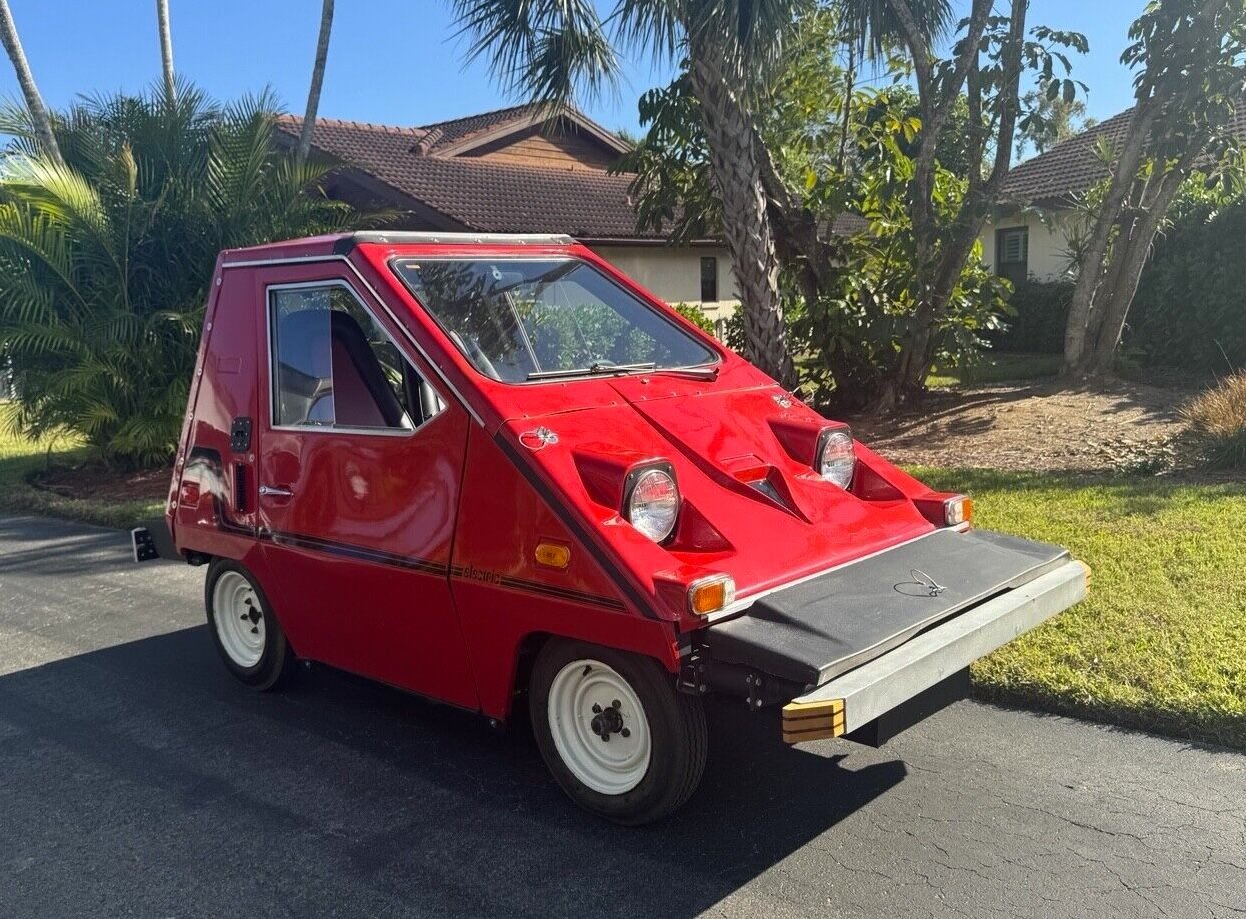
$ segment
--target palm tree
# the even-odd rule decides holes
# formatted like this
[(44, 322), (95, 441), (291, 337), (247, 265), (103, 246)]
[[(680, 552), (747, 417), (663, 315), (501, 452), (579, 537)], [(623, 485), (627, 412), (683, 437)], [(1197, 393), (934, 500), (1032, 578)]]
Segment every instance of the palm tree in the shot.
[(19, 38), (7, 0), (0, 0), (0, 38), (12, 64), (41, 147), (52, 160), (60, 161), (61, 157), (49, 115), (36, 85)]
[(214, 260), (221, 249), (344, 229), (372, 219), (323, 194), (324, 180), (335, 164), (317, 160), (295, 165), (292, 153), (273, 144), (277, 107), (267, 94), (222, 107), (184, 83), (173, 106), (159, 89), (145, 97), (117, 96), (86, 99), (57, 120), (64, 163), (50, 159), (34, 141), (29, 117), (23, 108), (0, 109), (0, 132), (16, 138), (0, 158), (0, 363), (8, 362), (19, 399), (13, 422), (29, 434), (68, 429), (80, 435), (113, 462), (131, 466), (167, 461), (178, 437)]
[[(621, 0), (603, 18), (590, 0), (452, 0), (462, 30), (472, 37), (469, 59), (486, 56), (496, 77), (511, 91), (554, 106), (570, 102), (578, 88), (594, 93), (616, 76), (619, 50), (650, 52), (661, 58), (686, 57), (691, 87), (701, 112), (715, 187), (722, 206), (724, 235), (742, 301), (745, 355), (789, 389), (796, 383), (779, 286), (779, 264), (768, 206), (767, 175), (774, 175), (770, 154), (758, 135), (754, 113), (764, 102), (767, 88), (800, 12), (810, 7), (815, 0)], [(948, 0), (913, 0), (916, 8), (946, 10)], [(923, 11), (921, 23), (946, 21)], [(884, 0), (858, 0), (868, 7)]]
[(176, 89), (169, 15), (168, 0), (156, 0), (159, 37), (161, 49), (164, 91), (170, 106), (176, 102)]
[(305, 162), (310, 151), (326, 64), (334, 10), (334, 0), (323, 0), (321, 20), (315, 57), (309, 89), (307, 104), (296, 152), (297, 162), (301, 163)]
[(533, 3), (522, 0), (454, 0), (454, 9), (464, 31), (472, 36), (471, 58), (488, 55), (494, 73), (508, 88), (555, 107), (570, 101), (578, 87), (595, 92), (617, 75), (617, 47), (651, 52), (667, 59), (686, 54), (689, 59), (693, 90), (701, 108), (716, 188), (722, 204), (724, 234), (743, 304), (746, 355), (786, 387), (796, 385), (779, 288), (779, 266), (762, 177), (764, 152), (760, 147), (749, 113), (790, 34), (794, 13), (806, 0), (756, 3), (745, 0), (619, 0), (612, 13), (603, 18), (589, 1)]

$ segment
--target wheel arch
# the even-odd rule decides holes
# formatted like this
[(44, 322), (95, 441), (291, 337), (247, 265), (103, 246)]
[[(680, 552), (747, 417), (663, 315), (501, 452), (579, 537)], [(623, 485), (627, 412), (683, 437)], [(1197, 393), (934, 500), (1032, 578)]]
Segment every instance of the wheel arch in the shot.
[[(680, 660), (678, 650), (673, 641), (654, 635), (659, 640), (641, 641), (630, 640), (618, 641), (604, 641), (590, 634), (533, 629), (520, 635), (515, 643), (512, 657), (505, 710), (499, 713), (489, 711), (487, 698), (482, 694), (481, 702), (485, 713), (500, 720), (507, 720), (514, 711), (514, 699), (527, 693), (534, 663), (541, 650), (550, 642), (559, 640), (583, 642), (616, 651), (651, 658), (673, 675), (679, 672)], [(646, 631), (639, 634), (652, 634)]]

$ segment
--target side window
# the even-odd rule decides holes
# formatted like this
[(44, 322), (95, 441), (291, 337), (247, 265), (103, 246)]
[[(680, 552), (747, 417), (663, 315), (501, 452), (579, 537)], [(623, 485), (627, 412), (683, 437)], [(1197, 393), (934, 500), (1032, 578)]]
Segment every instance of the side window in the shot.
[(301, 426), (410, 431), (429, 419), (442, 407), (435, 393), (404, 358), (386, 332), (345, 286), (327, 284), (314, 286), (270, 289), (269, 296), (269, 323), (271, 352), (273, 424), (284, 428)]

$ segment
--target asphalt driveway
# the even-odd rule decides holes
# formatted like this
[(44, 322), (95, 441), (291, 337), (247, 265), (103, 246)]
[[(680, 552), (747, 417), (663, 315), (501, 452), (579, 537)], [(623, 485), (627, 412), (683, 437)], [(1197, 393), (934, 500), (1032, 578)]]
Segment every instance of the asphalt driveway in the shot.
[(728, 704), (711, 712), (712, 747), (706, 779), (689, 806), (664, 825), (640, 830), (617, 829), (578, 812), (548, 779), (526, 731), (494, 734), (482, 720), (326, 669), (310, 670), (288, 693), (259, 695), (234, 683), (216, 659), (202, 620), (202, 570), (172, 564), (131, 565), (125, 534), (33, 518), (0, 518), (0, 914), (7, 917), (182, 916), (870, 916), (1228, 916), (1246, 912), (1246, 756), (1066, 720), (961, 702), (876, 751), (837, 741), (785, 749), (772, 722)]

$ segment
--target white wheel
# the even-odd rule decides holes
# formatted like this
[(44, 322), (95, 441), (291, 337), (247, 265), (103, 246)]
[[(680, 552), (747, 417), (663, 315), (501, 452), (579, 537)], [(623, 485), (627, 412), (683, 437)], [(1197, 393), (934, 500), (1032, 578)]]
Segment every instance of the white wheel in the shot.
[(266, 630), (263, 606), (255, 589), (241, 573), (235, 570), (225, 570), (217, 579), (213, 589), (211, 608), (215, 627), (221, 647), (232, 662), (244, 670), (256, 667), (263, 656), (266, 639)]
[(575, 777), (587, 787), (601, 794), (620, 795), (631, 791), (641, 783), (649, 769), (651, 750), (651, 731), (644, 709), (637, 694), (625, 678), (606, 664), (593, 659), (578, 659), (566, 664), (556, 674), (549, 688), (547, 710), (550, 732), (559, 756)]
[(707, 730), (701, 698), (677, 692), (672, 673), (651, 657), (569, 639), (551, 637), (540, 646), (528, 680), (529, 710), (536, 742), (548, 769), (572, 800), (591, 812), (624, 825), (639, 825), (659, 820), (680, 807), (696, 789), (706, 762)]

